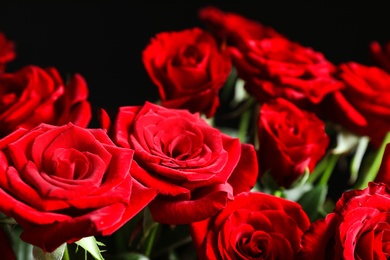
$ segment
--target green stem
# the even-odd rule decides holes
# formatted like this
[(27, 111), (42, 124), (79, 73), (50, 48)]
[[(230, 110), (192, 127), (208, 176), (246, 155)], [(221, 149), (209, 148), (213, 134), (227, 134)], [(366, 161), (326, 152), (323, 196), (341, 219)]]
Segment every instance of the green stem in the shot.
[(326, 167), (324, 172), (321, 177), (319, 183), (323, 185), (327, 185), (329, 179), (335, 167), (340, 156), (340, 154), (336, 154), (332, 153), (333, 154), (330, 154), (328, 163)]
[(310, 175), (306, 183), (309, 184), (313, 184), (321, 175), (325, 170), (329, 161), (329, 158), (331, 154), (328, 154), (318, 163), (313, 171)]
[(152, 228), (150, 232), (150, 234), (147, 243), (145, 251), (145, 255), (148, 257), (150, 257), (152, 250), (152, 249), (155, 239), (157, 232), (158, 229), (160, 225), (157, 223), (155, 223)]
[(364, 155), (368, 147), (369, 142), (369, 138), (367, 137), (360, 137), (359, 142), (354, 155), (351, 162), (350, 169), (350, 173), (351, 171), (349, 182), (351, 185), (355, 183), (358, 177), (360, 168), (364, 157)]
[(252, 98), (250, 98), (245, 102), (247, 102), (245, 106), (246, 108), (244, 112), (242, 114), (240, 120), (238, 131), (238, 136), (241, 142), (243, 143), (247, 141), (246, 137), (251, 120), (251, 116), (252, 112), (250, 108), (251, 108), (254, 101)]
[(367, 187), (368, 182), (373, 181), (374, 181), (379, 170), (386, 145), (390, 142), (390, 132), (388, 132), (383, 141), (380, 147), (376, 153), (375, 157), (368, 171), (363, 177), (359, 182), (359, 180), (357, 181), (355, 187), (354, 185), (354, 189), (363, 189)]

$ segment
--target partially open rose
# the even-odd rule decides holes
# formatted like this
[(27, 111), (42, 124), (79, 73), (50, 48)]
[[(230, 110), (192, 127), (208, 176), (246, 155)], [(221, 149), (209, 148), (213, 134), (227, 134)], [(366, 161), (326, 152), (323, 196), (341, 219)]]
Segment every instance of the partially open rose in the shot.
[(148, 205), (155, 221), (168, 224), (185, 224), (205, 219), (213, 215), (226, 205), (227, 201), (232, 200), (234, 195), (244, 191), (249, 191), (255, 184), (258, 172), (256, 154), (253, 146), (248, 144), (241, 144), (239, 139), (231, 137), (210, 126), (197, 114), (193, 114), (186, 110), (170, 109), (147, 102), (142, 106), (136, 106), (120, 107), (112, 131), (113, 139), (119, 146), (133, 149), (135, 150), (134, 161), (131, 168), (132, 176), (145, 186), (158, 189), (159, 195)]
[(294, 259), (299, 249), (300, 240), (303, 234), (308, 228), (310, 224), (309, 218), (298, 203), (270, 195), (258, 192), (246, 192), (238, 195), (225, 208), (220, 211), (213, 217), (204, 221), (193, 223), (190, 225), (191, 229), (191, 234), (200, 260), (215, 259), (227, 260), (230, 259)]
[(23, 229), (21, 237), (24, 241), (50, 252), (65, 242), (72, 243), (84, 237), (99, 235), (110, 235), (146, 206), (156, 195), (156, 191), (144, 187), (132, 178), (129, 171), (132, 163), (133, 150), (117, 147), (102, 129), (86, 129), (70, 124), (60, 126), (54, 126), (42, 124), (29, 131), (21, 128), (0, 140), (0, 211), (6, 215), (15, 219)]
[(145, 49), (143, 53), (143, 62), (148, 73), (153, 82), (157, 85), (161, 100), (161, 104), (166, 107), (187, 109), (194, 113), (197, 112), (203, 113), (208, 117), (213, 116), (219, 105), (219, 92), (227, 79), (231, 69), (231, 60), (226, 50), (221, 50), (218, 46), (211, 34), (199, 28), (194, 28), (176, 32), (163, 32), (156, 35)]
[(42, 123), (57, 125), (67, 124), (69, 121), (81, 127), (85, 127), (89, 124), (91, 117), (91, 107), (88, 101), (88, 87), (83, 77), (76, 73), (65, 85), (57, 70), (53, 67), (45, 69), (35, 66), (27, 66), (14, 73), (6, 73), (0, 74), (0, 138), (10, 133), (19, 127), (30, 129)]

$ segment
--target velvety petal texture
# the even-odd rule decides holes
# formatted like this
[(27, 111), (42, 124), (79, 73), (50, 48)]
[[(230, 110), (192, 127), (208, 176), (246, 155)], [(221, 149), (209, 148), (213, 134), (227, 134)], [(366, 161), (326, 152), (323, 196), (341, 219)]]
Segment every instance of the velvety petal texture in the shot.
[(219, 91), (224, 85), (231, 70), (231, 60), (226, 50), (221, 50), (218, 46), (211, 34), (199, 28), (193, 28), (180, 31), (170, 32), (163, 32), (156, 35), (147, 46), (143, 52), (143, 63), (151, 79), (157, 85), (160, 96), (162, 105), (171, 108), (180, 108), (187, 109), (193, 113), (198, 112), (203, 113), (208, 117), (213, 116), (219, 105)]
[(0, 32), (0, 73), (4, 72), (6, 67), (6, 64), (14, 60), (16, 56), (15, 46), (14, 42), (8, 39), (4, 33)]
[(239, 74), (246, 82), (245, 89), (261, 103), (265, 102), (271, 99), (279, 97), (285, 98), (301, 108), (311, 109), (321, 102), (324, 97), (340, 89), (343, 85), (332, 76), (335, 71), (335, 66), (326, 59), (323, 54), (312, 49), (301, 45), (281, 37), (257, 40), (253, 39), (246, 40), (245, 48), (231, 47), (230, 50), (233, 60)]
[(324, 117), (338, 123), (346, 128), (353, 133), (364, 136), (369, 136), (374, 146), (379, 147), (385, 135), (390, 129), (390, 111), (389, 98), (390, 74), (380, 68), (373, 66), (368, 66), (353, 62), (339, 64), (338, 71), (338, 76), (344, 85), (340, 91), (336, 92), (329, 96), (323, 101), (321, 110)]
[(115, 143), (122, 147), (135, 149), (134, 161), (131, 167), (132, 176), (145, 186), (158, 189), (159, 195), (150, 203), (149, 207), (155, 221), (170, 224), (184, 224), (204, 219), (211, 216), (226, 205), (227, 201), (232, 200), (234, 195), (240, 192), (249, 191), (255, 184), (258, 172), (256, 153), (252, 145), (241, 144), (239, 139), (231, 137), (210, 126), (197, 114), (193, 114), (186, 110), (167, 108), (147, 102), (142, 106), (120, 107), (111, 132)]
[(321, 53), (292, 41), (272, 28), (263, 25), (256, 21), (231, 12), (224, 12), (213, 6), (209, 6), (200, 10), (199, 17), (206, 25), (220, 42), (226, 45), (240, 78), (245, 80), (245, 89), (261, 103), (266, 102), (271, 99), (279, 97), (287, 99), (300, 107), (307, 109), (312, 109), (327, 95), (341, 88), (342, 84), (332, 76), (336, 67), (324, 57)]
[(328, 214), (325, 219), (316, 220), (305, 233), (302, 239), (298, 259), (320, 259), (388, 259), (390, 255), (390, 249), (389, 245), (390, 241), (389, 231), (390, 225), (390, 189), (386, 184), (370, 182), (365, 190), (353, 190), (345, 192), (336, 204), (334, 211)]
[(298, 251), (300, 240), (304, 232), (309, 228), (310, 222), (306, 214), (302, 209), (300, 205), (294, 202), (270, 195), (258, 192), (245, 192), (237, 195), (234, 200), (229, 202), (227, 206), (211, 218), (198, 222), (190, 224), (190, 231), (199, 259), (279, 259), (293, 259)]
[(56, 69), (52, 67), (44, 69), (39, 67), (30, 65), (25, 67), (14, 73), (6, 73), (0, 74), (0, 138), (10, 133), (19, 127), (30, 129), (42, 123), (57, 125), (62, 125), (70, 122), (81, 127), (87, 127), (91, 119), (91, 106), (88, 100), (88, 87), (82, 75), (76, 74), (65, 84)]
[(208, 6), (201, 9), (198, 14), (199, 18), (220, 42), (229, 46), (234, 46), (245, 47), (245, 41), (249, 39), (254, 39), (258, 40), (266, 38), (271, 38), (284, 37), (272, 28), (264, 25), (255, 20), (248, 19), (248, 18), (236, 13), (223, 11), (214, 6)]
[(72, 243), (84, 237), (96, 235), (109, 235), (114, 232), (148, 204), (156, 196), (156, 190), (146, 188), (131, 177), (130, 170), (134, 151), (116, 146), (102, 129), (85, 129), (70, 123), (62, 126), (54, 126), (46, 124), (42, 124), (30, 130), (21, 128), (0, 140), (0, 211), (16, 220), (24, 228), (21, 238), (25, 241), (50, 252), (65, 242)]
[(317, 117), (314, 113), (303, 110), (299, 108), (287, 100), (281, 98), (277, 98), (261, 105), (258, 122), (258, 135), (259, 145), (258, 154), (260, 173), (259, 177), (261, 178), (267, 173), (271, 174), (277, 185), (284, 187), (288, 187), (303, 174), (306, 168), (312, 173), (317, 163), (324, 155), (329, 143), (329, 138), (325, 131), (325, 123)]

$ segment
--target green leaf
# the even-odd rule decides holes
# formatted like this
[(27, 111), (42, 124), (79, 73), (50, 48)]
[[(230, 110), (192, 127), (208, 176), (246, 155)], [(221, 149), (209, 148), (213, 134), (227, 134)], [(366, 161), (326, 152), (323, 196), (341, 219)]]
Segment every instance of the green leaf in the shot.
[(369, 142), (369, 138), (367, 137), (361, 137), (358, 144), (350, 165), (350, 170), (351, 174), (349, 182), (352, 184), (357, 180), (359, 172), (362, 162), (363, 158), (368, 146)]
[(66, 242), (59, 247), (57, 249), (50, 253), (48, 252), (44, 252), (41, 248), (34, 246), (32, 251), (33, 257), (34, 260), (61, 260), (64, 254), (65, 249), (67, 245)]
[(234, 128), (226, 127), (218, 127), (219, 130), (224, 133), (232, 137), (238, 137), (238, 129)]
[(238, 104), (244, 100), (245, 100), (249, 97), (247, 92), (246, 91), (244, 87), (245, 85), (245, 81), (239, 78), (236, 81), (235, 86), (235, 90), (234, 101), (233, 99), (234, 104)]
[(311, 222), (317, 219), (318, 217), (319, 211), (321, 210), (326, 198), (326, 196), (328, 189), (327, 185), (319, 184), (315, 186), (310, 190), (304, 193), (301, 198), (297, 201), (302, 207), (303, 209), (307, 214)]
[(314, 187), (309, 183), (308, 183), (303, 184), (303, 185), (289, 189), (284, 190), (284, 194), (286, 199), (293, 201), (297, 201), (301, 198), (303, 194), (312, 189)]
[(10, 224), (17, 224), (17, 223), (14, 218), (9, 217), (5, 216), (6, 217), (2, 217), (0, 220), (1, 223)]
[(304, 170), (304, 173), (300, 176), (293, 182), (289, 188), (290, 189), (294, 189), (302, 187), (307, 181), (310, 175), (310, 171), (308, 167), (307, 166)]
[(31, 244), (27, 243), (20, 239), (20, 234), (22, 233), (23, 229), (18, 225), (7, 225), (7, 231), (9, 234), (11, 238), (13, 251), (15, 252), (16, 259), (19, 259), (28, 260), (32, 259), (32, 250), (33, 246)]
[(342, 131), (338, 132), (337, 137), (337, 145), (332, 151), (333, 154), (344, 154), (349, 152), (357, 146), (360, 138), (357, 136), (356, 135), (344, 130), (345, 131)]
[(102, 246), (104, 246), (105, 245), (100, 242), (96, 241), (95, 237), (93, 236), (89, 236), (91, 237), (87, 237), (83, 238), (76, 242), (74, 243), (81, 247), (88, 252), (97, 260), (104, 260), (103, 256), (101, 254), (102, 251), (99, 249), (99, 245)]

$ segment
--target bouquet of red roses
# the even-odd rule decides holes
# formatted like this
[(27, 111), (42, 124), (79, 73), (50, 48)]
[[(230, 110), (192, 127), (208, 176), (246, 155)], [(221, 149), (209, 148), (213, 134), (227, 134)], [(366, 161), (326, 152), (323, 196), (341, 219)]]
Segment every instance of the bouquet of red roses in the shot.
[[(272, 28), (240, 15), (209, 6), (199, 10), (199, 20), (205, 25), (178, 31), (165, 31), (153, 36), (142, 53), (142, 60), (148, 76), (158, 90), (159, 100), (148, 100), (142, 105), (119, 106), (114, 112), (101, 107), (96, 116), (92, 112), (86, 80), (79, 73), (64, 79), (54, 67), (26, 66), (15, 72), (7, 72), (7, 64), (16, 57), (15, 43), (0, 32), (0, 251), (6, 259), (81, 259), (89, 257), (102, 259), (387, 259), (390, 253), (386, 236), (390, 223), (390, 157), (390, 107), (388, 101), (390, 82), (390, 43), (384, 46), (375, 41), (369, 47), (373, 64), (367, 65), (352, 61), (334, 65), (322, 53), (294, 41)], [(90, 121), (95, 116), (99, 123), (99, 128), (90, 128)]]

